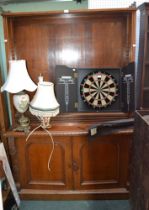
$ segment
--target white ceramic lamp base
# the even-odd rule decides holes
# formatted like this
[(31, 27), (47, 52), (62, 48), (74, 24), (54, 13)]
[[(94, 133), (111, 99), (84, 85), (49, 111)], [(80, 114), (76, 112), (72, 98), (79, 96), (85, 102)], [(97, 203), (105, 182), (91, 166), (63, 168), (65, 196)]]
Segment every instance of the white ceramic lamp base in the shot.
[(24, 116), (24, 114), (27, 110), (29, 106), (29, 97), (26, 93), (22, 91), (23, 92), (19, 92), (19, 93), (14, 95), (13, 98), (13, 103), (16, 109), (21, 115), (18, 120), (18, 124), (16, 128), (15, 129), (15, 130), (20, 131), (25, 131), (29, 130), (29, 127), (30, 121), (28, 117)]

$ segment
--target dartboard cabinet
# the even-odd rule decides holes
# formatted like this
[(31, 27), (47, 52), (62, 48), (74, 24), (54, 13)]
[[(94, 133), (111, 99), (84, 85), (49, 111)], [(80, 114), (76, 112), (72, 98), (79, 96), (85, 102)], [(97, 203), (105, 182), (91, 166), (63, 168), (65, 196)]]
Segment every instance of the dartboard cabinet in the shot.
[(133, 111), (134, 107), (134, 63), (131, 63), (125, 67), (121, 68), (72, 68), (65, 66), (56, 66), (56, 92), (57, 98), (60, 104), (61, 112), (110, 112), (128, 112)]

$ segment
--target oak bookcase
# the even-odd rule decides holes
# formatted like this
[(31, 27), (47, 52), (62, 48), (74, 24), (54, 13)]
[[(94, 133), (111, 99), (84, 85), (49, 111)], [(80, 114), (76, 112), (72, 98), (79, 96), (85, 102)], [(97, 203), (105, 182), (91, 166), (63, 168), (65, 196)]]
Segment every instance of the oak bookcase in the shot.
[[(51, 163), (51, 173), (47, 168), (47, 163), (51, 146), (48, 136), (41, 130), (36, 131), (26, 144), (26, 135), (22, 132), (16, 132), (6, 126), (3, 132), (3, 138), (7, 139), (8, 147), (8, 151), (10, 158), (13, 172), (21, 198), (26, 199), (98, 199), (96, 198), (106, 199), (110, 198), (117, 199), (128, 198), (129, 194), (129, 154), (133, 131), (130, 129), (103, 137), (99, 137), (92, 141), (88, 140), (88, 128), (94, 124), (116, 119), (126, 119), (132, 116), (133, 113), (113, 112), (101, 112), (83, 113), (76, 112), (72, 113), (62, 113), (53, 119), (51, 131), (55, 142), (55, 148)], [(28, 71), (32, 79), (36, 82), (40, 73), (43, 74), (45, 80), (49, 80), (54, 82), (55, 65), (64, 65), (82, 68), (84, 67), (97, 68), (111, 67), (120, 68), (134, 61), (135, 27), (135, 8), (129, 8), (127, 9), (91, 10), (69, 11), (68, 15), (61, 11), (54, 12), (22, 13), (7, 13), (3, 14), (5, 36), (6, 42), (7, 61), (11, 59), (26, 59)], [(60, 54), (66, 47), (79, 53), (78, 59), (74, 61), (70, 59), (65, 60)], [(37, 121), (33, 117), (29, 115), (31, 119), (31, 129), (37, 125)], [(15, 109), (11, 106), (13, 126), (15, 126)]]

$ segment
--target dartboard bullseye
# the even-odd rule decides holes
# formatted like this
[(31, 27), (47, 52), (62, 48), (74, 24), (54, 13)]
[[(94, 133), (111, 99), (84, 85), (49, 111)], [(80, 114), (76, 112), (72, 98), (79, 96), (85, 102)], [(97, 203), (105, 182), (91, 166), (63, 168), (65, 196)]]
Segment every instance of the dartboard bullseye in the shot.
[(104, 108), (106, 107), (115, 101), (118, 94), (118, 86), (116, 81), (114, 78), (114, 77), (107, 73), (103, 72), (93, 72), (89, 74), (82, 80), (80, 87), (80, 90), (81, 96), (84, 101), (85, 102), (94, 108)]

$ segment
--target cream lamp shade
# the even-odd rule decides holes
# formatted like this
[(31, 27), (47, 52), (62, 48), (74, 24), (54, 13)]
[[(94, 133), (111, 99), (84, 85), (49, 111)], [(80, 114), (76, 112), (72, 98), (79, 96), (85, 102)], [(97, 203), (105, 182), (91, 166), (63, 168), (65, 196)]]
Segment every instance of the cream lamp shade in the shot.
[(26, 65), (26, 61), (24, 60), (10, 60), (9, 63), (9, 70), (7, 79), (3, 86), (1, 88), (1, 92), (6, 91), (12, 93), (17, 93), (21, 91), (26, 90), (32, 92), (37, 88), (36, 84), (32, 81), (27, 71)]
[(54, 141), (52, 135), (49, 130), (51, 127), (50, 121), (51, 117), (54, 117), (59, 114), (59, 104), (56, 99), (54, 91), (54, 85), (52, 82), (44, 81), (42, 76), (39, 76), (39, 80), (37, 90), (31, 102), (30, 101), (29, 109), (32, 115), (36, 116), (40, 121), (40, 125), (39, 125), (32, 130), (29, 134), (26, 139), (27, 142), (29, 138), (38, 128), (42, 128), (48, 134), (51, 139), (52, 145), (52, 150), (49, 157), (48, 164), (48, 169), (50, 172), (50, 163), (54, 149)]
[(25, 132), (29, 130), (29, 125), (30, 121), (29, 118), (24, 116), (24, 114), (28, 108), (29, 104), (29, 98), (28, 94), (25, 93), (24, 90), (33, 92), (37, 87), (37, 86), (31, 79), (27, 71), (26, 65), (26, 61), (24, 60), (10, 60), (9, 63), (9, 70), (7, 79), (3, 86), (1, 88), (1, 92), (6, 91), (14, 94), (13, 97), (13, 103), (16, 109), (20, 114), (20, 116), (17, 121), (17, 126), (15, 130), (21, 131), (25, 131)]
[(43, 77), (39, 77), (39, 81), (38, 85), (37, 90), (31, 102), (30, 103), (29, 109), (31, 113), (32, 114), (38, 117), (41, 121), (43, 127), (51, 127), (49, 123), (51, 117), (54, 117), (59, 114), (59, 104), (56, 99), (54, 91), (54, 84), (51, 82), (43, 81)]

